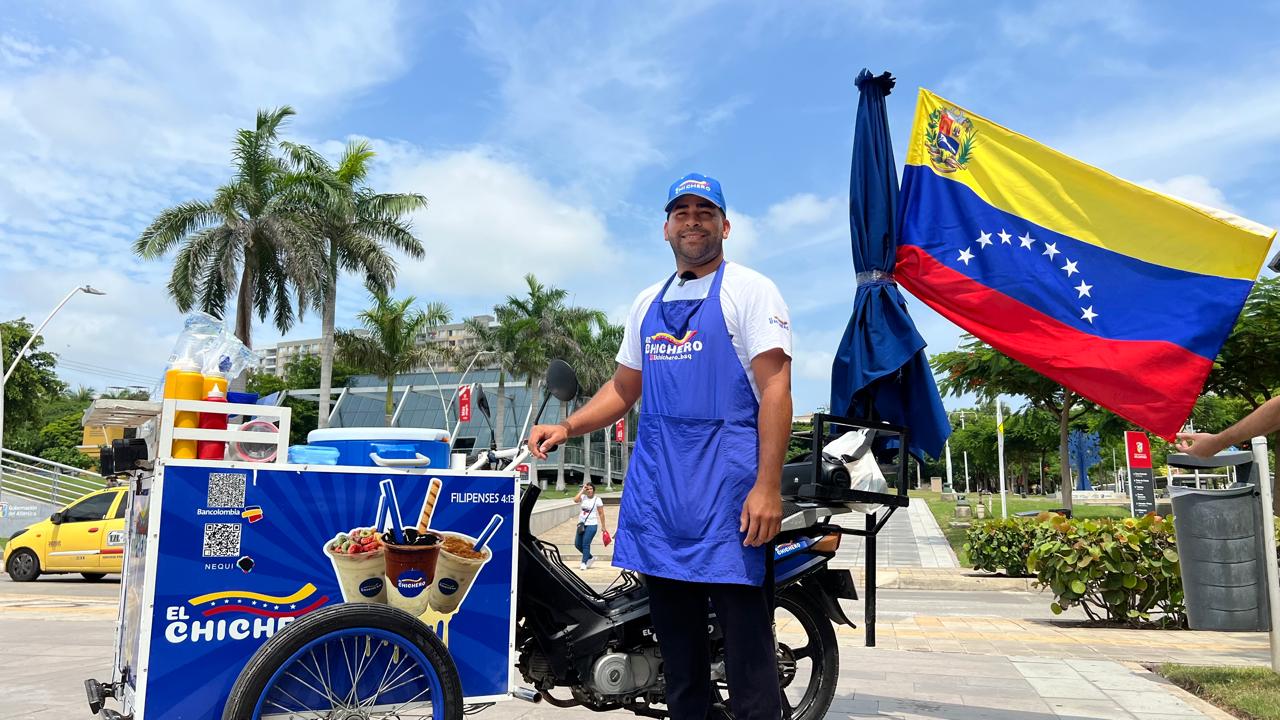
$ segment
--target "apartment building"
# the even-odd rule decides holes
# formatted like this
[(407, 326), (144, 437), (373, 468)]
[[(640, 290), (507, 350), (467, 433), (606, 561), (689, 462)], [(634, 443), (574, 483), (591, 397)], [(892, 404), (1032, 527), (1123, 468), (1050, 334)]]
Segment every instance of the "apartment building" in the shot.
[[(260, 360), (260, 371), (283, 377), (290, 362), (307, 355), (319, 354), (321, 347), (321, 337), (296, 340), (284, 340), (275, 345), (257, 350)], [(462, 321), (439, 326), (419, 335), (417, 341), (419, 345), (427, 345), (454, 350), (466, 350), (478, 345), (479, 340)], [(496, 321), (492, 315), (477, 315), (473, 319), (492, 326)], [(356, 333), (365, 333), (365, 330), (357, 329)], [(485, 363), (482, 358), (479, 364), (484, 367)]]

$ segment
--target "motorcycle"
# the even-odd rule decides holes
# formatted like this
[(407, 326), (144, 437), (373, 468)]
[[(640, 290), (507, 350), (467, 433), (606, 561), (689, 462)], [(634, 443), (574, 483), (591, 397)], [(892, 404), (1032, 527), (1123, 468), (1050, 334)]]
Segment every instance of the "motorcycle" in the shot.
[[(582, 706), (597, 711), (624, 709), (645, 717), (666, 718), (661, 653), (650, 617), (647, 588), (643, 576), (625, 569), (609, 587), (598, 591), (566, 566), (556, 545), (537, 538), (530, 530), (530, 517), (541, 492), (537, 482), (525, 484), (518, 508), (521, 518), (518, 565), (517, 630), (518, 671), (531, 688), (522, 698), (564, 707)], [(832, 701), (838, 676), (839, 656), (834, 624), (854, 626), (839, 604), (840, 599), (858, 599), (851, 572), (828, 567), (841, 541), (842, 529), (830, 523), (832, 516), (849, 511), (843, 504), (810, 501), (794, 496), (785, 498), (782, 531), (771, 543), (767, 563), (775, 612), (774, 628), (787, 627), (789, 632), (777, 640), (777, 668), (786, 716), (798, 720), (823, 718)], [(723, 717), (733, 717), (728, 709), (723, 640), (713, 611), (709, 612), (712, 649), (711, 674), (716, 695), (715, 711)], [(567, 365), (556, 360), (547, 374), (548, 396), (566, 401), (577, 395), (577, 378)], [(490, 450), (481, 452), (471, 469), (496, 469), (504, 459), (510, 469), (527, 455), (527, 449), (497, 450), (491, 425)], [(476, 403), (489, 422), (488, 401), (480, 389)]]

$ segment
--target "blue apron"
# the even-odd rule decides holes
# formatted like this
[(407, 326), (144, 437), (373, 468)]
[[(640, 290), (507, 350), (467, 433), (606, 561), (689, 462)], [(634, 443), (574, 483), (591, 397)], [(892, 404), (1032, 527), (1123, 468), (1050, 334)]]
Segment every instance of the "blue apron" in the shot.
[(613, 564), (646, 574), (688, 581), (761, 585), (764, 577), (764, 547), (743, 547), (744, 534), (739, 531), (742, 507), (756, 480), (758, 463), (758, 402), (727, 330), (720, 298), (725, 263), (720, 264), (706, 299), (662, 301), (675, 276), (670, 277), (647, 311), (641, 325), (643, 348), (641, 410), (635, 446), (622, 496)]

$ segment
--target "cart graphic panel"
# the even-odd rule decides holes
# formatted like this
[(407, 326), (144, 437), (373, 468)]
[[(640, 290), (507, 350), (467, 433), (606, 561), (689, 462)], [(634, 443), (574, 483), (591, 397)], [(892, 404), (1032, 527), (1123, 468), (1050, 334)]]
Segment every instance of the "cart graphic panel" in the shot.
[[(392, 603), (418, 616), (445, 641), (454, 660), (467, 698), (507, 694), (512, 658), (515, 478), (451, 473), (414, 474), (186, 466), (170, 464), (163, 471), (153, 613), (143, 705), (148, 720), (168, 718), (219, 718), (227, 695), (247, 660), (265, 641), (297, 619), (322, 607), (345, 602)], [(398, 507), (404, 526), (417, 527), (430, 496), (434, 496), (429, 529), (444, 540), (432, 553), (412, 553), (370, 542), (382, 506)], [(488, 530), (491, 537), (481, 549), (475, 543)]]

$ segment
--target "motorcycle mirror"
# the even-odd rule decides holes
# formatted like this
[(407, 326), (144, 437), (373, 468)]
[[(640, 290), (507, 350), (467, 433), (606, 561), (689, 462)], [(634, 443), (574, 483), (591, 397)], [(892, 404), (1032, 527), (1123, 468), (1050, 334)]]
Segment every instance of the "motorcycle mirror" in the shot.
[(484, 417), (489, 428), (491, 437), (490, 448), (496, 450), (496, 432), (493, 426), (491, 418), (491, 412), (489, 402), (483, 388), (478, 382), (474, 384), (473, 396), (476, 405)]
[(579, 387), (576, 373), (570, 365), (563, 360), (555, 359), (550, 362), (544, 382), (545, 388), (544, 397), (534, 421), (538, 425), (551, 397), (555, 397), (562, 403), (570, 401), (577, 395)]
[(562, 403), (570, 401), (577, 396), (579, 388), (579, 382), (573, 367), (563, 360), (556, 359), (551, 361), (546, 374), (546, 386), (549, 393)]

